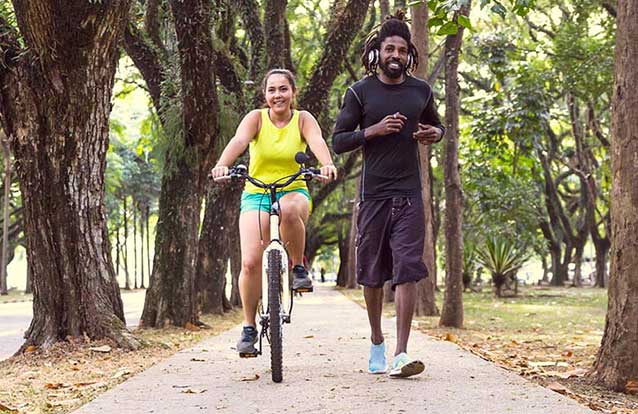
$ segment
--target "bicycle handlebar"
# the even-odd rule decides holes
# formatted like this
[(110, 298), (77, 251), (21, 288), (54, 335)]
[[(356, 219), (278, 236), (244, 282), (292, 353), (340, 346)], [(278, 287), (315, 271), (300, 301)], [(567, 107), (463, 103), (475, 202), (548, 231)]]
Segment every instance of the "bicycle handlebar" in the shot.
[[(269, 184), (261, 181), (249, 175), (246, 166), (239, 164), (229, 169), (229, 174), (221, 177), (213, 178), (215, 182), (220, 182), (229, 180), (246, 179), (257, 187), (264, 189), (282, 189), (286, 187), (301, 176), (303, 181), (310, 181), (311, 179), (316, 177), (325, 179), (329, 179), (329, 177), (320, 174), (320, 170), (316, 168), (308, 168), (302, 167), (295, 173), (289, 176), (280, 178), (279, 180)], [(278, 182), (288, 177), (288, 180), (283, 183), (278, 183)], [(210, 174), (208, 178), (212, 178)]]

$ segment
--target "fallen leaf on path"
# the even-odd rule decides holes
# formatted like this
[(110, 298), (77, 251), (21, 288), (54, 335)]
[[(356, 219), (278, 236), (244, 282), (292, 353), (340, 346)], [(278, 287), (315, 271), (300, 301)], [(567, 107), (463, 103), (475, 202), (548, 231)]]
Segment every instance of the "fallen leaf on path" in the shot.
[(257, 374), (253, 375), (255, 376), (245, 377), (243, 377), (239, 380), (244, 382), (251, 381), (255, 381), (259, 379), (261, 377)]
[(69, 387), (69, 385), (68, 384), (60, 383), (47, 383), (46, 385), (45, 383), (45, 388), (50, 389), (57, 389)]
[(458, 338), (455, 334), (450, 333), (446, 333), (445, 337), (445, 341), (456, 342), (457, 342)]
[(196, 362), (204, 362), (207, 360), (200, 358), (191, 358), (191, 360), (189, 361)]
[(25, 349), (24, 353), (32, 353), (36, 351), (37, 349), (37, 347), (33, 345), (30, 345)]
[(117, 379), (127, 375), (130, 375), (131, 373), (128, 369), (124, 368), (125, 369), (121, 369), (112, 376), (111, 379)]
[(188, 389), (180, 391), (182, 392), (180, 393), (191, 394), (199, 394), (203, 393), (207, 391), (206, 389), (202, 389), (200, 390), (188, 388)]
[(65, 400), (55, 401), (47, 401), (46, 404), (47, 406), (52, 408), (65, 406), (77, 404), (81, 402), (81, 400), (76, 398), (76, 399)]
[(200, 329), (199, 327), (195, 325), (190, 322), (187, 322), (184, 327), (186, 329), (190, 331), (199, 331)]
[(638, 394), (638, 381), (636, 380), (628, 380), (625, 386), (625, 392), (629, 394)]
[(176, 388), (187, 388), (191, 386), (187, 385), (174, 385), (171, 387)]
[(306, 339), (314, 338), (314, 335), (307, 335), (303, 337)]
[(528, 364), (529, 366), (536, 367), (540, 367), (555, 366), (556, 364), (556, 362), (550, 361), (529, 361)]
[(0, 412), (18, 413), (18, 409), (4, 404), (2, 403), (0, 403)]
[(90, 347), (89, 350), (91, 351), (103, 353), (108, 353), (112, 351), (112, 348), (108, 345), (102, 345), (104, 346), (94, 347)]
[(93, 385), (98, 383), (98, 381), (86, 381), (88, 382), (83, 382), (75, 383), (74, 386), (79, 387), (81, 387)]
[(564, 372), (558, 375), (562, 378), (566, 379), (574, 377), (581, 377), (585, 375), (588, 371), (587, 369), (578, 368), (576, 369)]
[(568, 389), (564, 386), (561, 384), (557, 382), (553, 382), (547, 385), (547, 387), (551, 390), (561, 394), (566, 394), (568, 391)]

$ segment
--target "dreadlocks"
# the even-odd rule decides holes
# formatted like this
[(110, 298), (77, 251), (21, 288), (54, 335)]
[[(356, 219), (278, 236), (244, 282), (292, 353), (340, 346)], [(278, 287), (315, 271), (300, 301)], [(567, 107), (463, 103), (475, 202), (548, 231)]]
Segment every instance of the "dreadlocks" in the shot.
[(408, 44), (408, 52), (412, 57), (411, 64), (405, 66), (406, 73), (416, 70), (418, 63), (418, 51), (416, 47), (411, 41), (411, 34), (408, 26), (405, 21), (405, 12), (402, 10), (397, 10), (394, 16), (388, 15), (382, 25), (371, 32), (367, 37), (363, 54), (361, 58), (363, 66), (366, 70), (366, 74), (371, 74), (375, 73), (379, 62), (377, 57), (376, 62), (371, 62), (369, 58), (371, 52), (380, 50), (381, 42), (388, 37), (395, 36), (403, 37)]

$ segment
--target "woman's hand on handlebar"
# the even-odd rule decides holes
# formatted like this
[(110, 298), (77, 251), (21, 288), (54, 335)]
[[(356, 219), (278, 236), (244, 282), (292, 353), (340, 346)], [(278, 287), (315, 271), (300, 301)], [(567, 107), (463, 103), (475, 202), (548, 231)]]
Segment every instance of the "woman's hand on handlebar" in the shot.
[(330, 164), (323, 166), (320, 168), (320, 172), (321, 176), (318, 178), (323, 182), (328, 182), (336, 180), (338, 175), (337, 169), (333, 164)]
[(216, 165), (211, 171), (210, 176), (217, 182), (222, 181), (226, 181), (228, 180), (223, 180), (223, 177), (228, 177), (229, 173), (229, 168), (226, 166), (220, 165)]

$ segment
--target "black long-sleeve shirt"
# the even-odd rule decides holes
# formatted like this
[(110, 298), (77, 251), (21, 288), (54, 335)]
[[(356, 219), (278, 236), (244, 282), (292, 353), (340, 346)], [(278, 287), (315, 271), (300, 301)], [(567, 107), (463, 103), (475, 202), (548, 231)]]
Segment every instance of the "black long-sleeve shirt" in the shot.
[[(363, 148), (363, 167), (361, 180), (361, 200), (372, 199), (378, 200), (401, 196), (413, 196), (421, 193), (420, 168), (418, 143), (411, 135), (417, 130), (419, 122), (439, 128), (445, 132), (434, 105), (431, 87), (423, 80), (408, 75), (402, 84), (392, 85), (383, 83), (375, 76), (368, 76), (348, 88), (345, 94), (342, 108), (337, 118), (333, 136), (333, 150), (338, 154)], [(400, 132), (365, 140), (364, 129), (379, 122), (386, 116), (398, 112), (408, 118)]]

